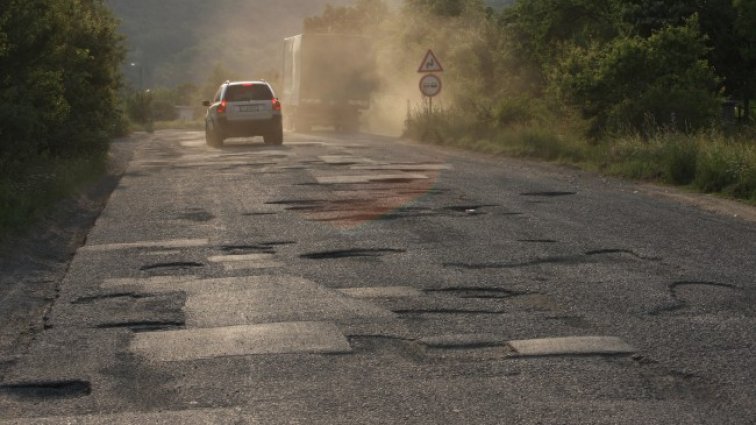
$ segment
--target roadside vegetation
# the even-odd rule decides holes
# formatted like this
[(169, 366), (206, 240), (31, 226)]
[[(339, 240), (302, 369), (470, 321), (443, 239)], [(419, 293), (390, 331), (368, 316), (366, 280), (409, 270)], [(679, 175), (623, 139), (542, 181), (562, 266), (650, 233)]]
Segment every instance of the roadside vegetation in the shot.
[[(418, 101), (406, 114), (405, 135), (416, 140), (488, 152), (566, 162), (613, 175), (689, 186), (705, 192), (717, 192), (756, 203), (756, 147), (752, 100), (756, 91), (756, 2), (744, 0), (518, 0), (505, 7), (493, 8), (483, 0), (407, 0), (396, 10), (375, 1), (362, 0), (349, 7), (328, 7), (323, 14), (305, 21), (305, 31), (362, 32), (377, 41), (380, 72), (386, 76), (385, 91), (417, 93), (417, 74), (405, 64), (415, 65), (430, 46), (444, 64), (442, 95), (434, 99), (432, 108)], [(397, 74), (412, 77), (397, 90)]]
[(23, 228), (60, 198), (72, 193), (82, 184), (99, 176), (103, 172), (110, 138), (128, 131), (119, 106), (120, 68), (124, 52), (120, 38), (116, 33), (116, 22), (100, 0), (0, 0), (0, 237)]

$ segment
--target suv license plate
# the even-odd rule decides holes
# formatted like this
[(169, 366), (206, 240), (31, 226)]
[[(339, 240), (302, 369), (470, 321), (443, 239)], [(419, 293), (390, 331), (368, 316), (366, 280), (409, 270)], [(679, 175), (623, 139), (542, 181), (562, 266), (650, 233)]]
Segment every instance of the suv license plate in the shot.
[(239, 109), (242, 112), (257, 112), (259, 111), (259, 107), (256, 105), (249, 105), (245, 106), (240, 106)]

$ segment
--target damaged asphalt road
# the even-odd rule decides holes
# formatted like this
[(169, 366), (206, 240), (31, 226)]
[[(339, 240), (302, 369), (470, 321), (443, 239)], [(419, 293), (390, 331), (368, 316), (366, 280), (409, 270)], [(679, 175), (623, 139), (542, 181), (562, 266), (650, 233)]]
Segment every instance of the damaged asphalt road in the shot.
[(756, 340), (756, 221), (710, 212), (680, 201), (647, 194), (640, 186), (565, 168), (417, 145), (369, 135), (288, 134), (284, 146), (268, 147), (256, 139), (231, 140), (223, 149), (208, 148), (199, 132), (165, 131), (126, 139), (114, 145), (121, 162), (97, 196), (72, 201), (66, 226), (3, 253), (0, 305), (3, 316), (0, 349), (0, 424), (247, 424), (464, 423), (487, 424), (752, 424), (756, 415), (756, 361), (753, 356)]

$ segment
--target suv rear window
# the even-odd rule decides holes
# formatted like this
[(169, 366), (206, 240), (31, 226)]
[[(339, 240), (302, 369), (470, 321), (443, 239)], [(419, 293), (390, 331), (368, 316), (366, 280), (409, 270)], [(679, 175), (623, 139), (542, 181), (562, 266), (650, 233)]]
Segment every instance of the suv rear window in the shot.
[(228, 102), (269, 100), (273, 99), (273, 94), (267, 85), (261, 84), (252, 84), (250, 85), (231, 85), (227, 87), (225, 97)]

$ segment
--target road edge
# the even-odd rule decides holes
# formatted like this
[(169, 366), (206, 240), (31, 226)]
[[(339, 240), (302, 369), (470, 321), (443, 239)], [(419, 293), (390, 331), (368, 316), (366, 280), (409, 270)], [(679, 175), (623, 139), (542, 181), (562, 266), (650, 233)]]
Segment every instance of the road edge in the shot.
[(8, 370), (33, 342), (36, 336), (46, 328), (46, 316), (56, 301), (60, 287), (77, 250), (84, 245), (88, 234), (105, 207), (111, 195), (125, 173), (133, 156), (135, 145), (146, 136), (139, 133), (113, 140), (109, 149), (105, 173), (97, 180), (80, 189), (77, 193), (61, 200), (41, 219), (25, 233), (6, 239), (0, 246), (0, 316), (4, 318), (0, 325), (0, 383)]

